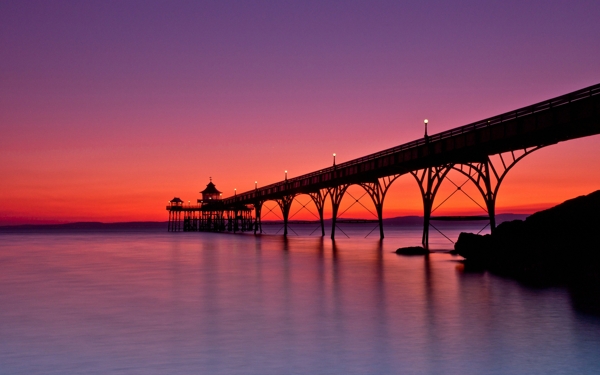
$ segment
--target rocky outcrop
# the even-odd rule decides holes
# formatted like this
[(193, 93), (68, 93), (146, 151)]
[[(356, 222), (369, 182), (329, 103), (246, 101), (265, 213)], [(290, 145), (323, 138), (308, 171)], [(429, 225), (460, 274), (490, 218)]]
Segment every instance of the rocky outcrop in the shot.
[(403, 255), (425, 255), (429, 254), (429, 250), (426, 249), (420, 246), (412, 246), (410, 247), (406, 247), (398, 248), (395, 252), (396, 254)]
[(455, 253), (465, 257), (465, 265), (485, 269), (535, 283), (546, 284), (566, 283), (575, 284), (600, 283), (600, 190), (585, 196), (577, 197), (552, 208), (533, 214), (523, 221), (519, 220), (502, 223), (496, 229), (493, 235), (482, 236), (469, 233), (461, 233), (455, 245)]

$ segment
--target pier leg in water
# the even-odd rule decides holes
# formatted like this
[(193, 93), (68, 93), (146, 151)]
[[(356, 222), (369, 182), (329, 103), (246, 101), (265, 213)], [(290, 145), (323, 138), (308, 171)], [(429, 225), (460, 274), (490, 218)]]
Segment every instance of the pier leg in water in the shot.
[(332, 226), (331, 239), (335, 239), (335, 233), (337, 217), (338, 212), (341, 201), (343, 196), (350, 184), (343, 184), (332, 188), (328, 188), (328, 194), (330, 195), (332, 206)]
[(233, 232), (235, 233), (237, 232), (239, 228), (238, 221), (238, 216), (239, 218), (238, 212), (239, 211), (235, 210), (233, 212)]
[(484, 164), (485, 174), (484, 182), (486, 190), (486, 194), (483, 196), (485, 200), (488, 214), (490, 222), (490, 229), (493, 233), (496, 227), (495, 216), (495, 195), (492, 191), (491, 185), (490, 170), (490, 165), (491, 163), (488, 156), (488, 161)]
[(318, 192), (309, 193), (309, 194), (313, 201), (317, 209), (319, 216), (320, 223), (322, 235), (323, 238), (325, 236), (324, 217), (324, 205), (327, 194), (327, 190), (321, 191), (323, 190), (319, 190)]
[(535, 146), (537, 147), (526, 148), (521, 151), (514, 151), (493, 155), (496, 159), (496, 163), (487, 155), (482, 161), (458, 164), (452, 168), (469, 178), (477, 188), (482, 196), (486, 204), (486, 208), (490, 221), (490, 228), (493, 233), (496, 229), (495, 212), (495, 205), (500, 185), (510, 169), (518, 162), (526, 156), (545, 146)]
[(416, 180), (419, 186), (422, 196), (424, 212), (423, 216), (424, 220), (422, 242), (424, 248), (428, 249), (429, 243), (429, 224), (431, 216), (432, 208), (435, 197), (440, 186), (447, 173), (452, 169), (453, 165), (451, 164), (435, 167), (431, 167), (424, 169), (419, 173), (419, 171), (410, 172)]
[(369, 182), (360, 184), (367, 192), (371, 198), (375, 206), (379, 225), (380, 239), (384, 239), (383, 220), (383, 208), (384, 200), (388, 190), (391, 185), (402, 174), (397, 174), (378, 179), (373, 182)]
[(283, 218), (284, 224), (284, 237), (287, 237), (288, 231), (288, 221), (291, 205), (295, 196), (296, 195), (288, 195), (276, 200), (278, 204), (282, 211)]
[(254, 204), (255, 212), (254, 232), (255, 236), (258, 230), (262, 235), (262, 233), (261, 212), (263, 203), (265, 203), (263, 201), (259, 201)]

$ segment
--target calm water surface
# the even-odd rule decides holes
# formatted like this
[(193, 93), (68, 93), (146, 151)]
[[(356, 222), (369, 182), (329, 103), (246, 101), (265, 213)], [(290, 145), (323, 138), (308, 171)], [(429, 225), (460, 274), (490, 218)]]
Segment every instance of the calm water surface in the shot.
[[(391, 230), (383, 244), (358, 229), (346, 229), (351, 238), (341, 238), (333, 243), (316, 237), (291, 237), (286, 241), (277, 236), (263, 236), (186, 233), (100, 233), (0, 234), (0, 374), (600, 374), (600, 319), (574, 311), (568, 291), (560, 288), (534, 289), (492, 275), (464, 273), (454, 257), (438, 252), (426, 257), (402, 257), (393, 253), (394, 248), (419, 243), (419, 230)], [(433, 245), (439, 248), (449, 247), (440, 236)]]

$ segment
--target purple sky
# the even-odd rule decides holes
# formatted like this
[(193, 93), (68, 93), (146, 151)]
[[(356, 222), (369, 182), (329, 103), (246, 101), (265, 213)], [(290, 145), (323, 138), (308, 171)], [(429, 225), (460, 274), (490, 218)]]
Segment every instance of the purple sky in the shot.
[[(255, 179), (265, 184), (281, 179), (286, 168), (292, 177), (330, 164), (331, 152), (336, 152), (340, 162), (422, 137), (422, 120), (429, 117), (431, 133), (446, 130), (600, 82), (600, 1), (378, 1), (180, 1), (1, 1), (0, 6), (0, 171), (5, 178), (0, 199), (0, 216), (13, 218), (29, 216), (30, 205), (43, 206), (44, 217), (112, 220), (143, 218), (160, 219), (165, 214), (148, 202), (162, 202), (178, 194), (194, 200), (211, 175), (224, 192), (253, 188)], [(596, 138), (546, 151), (540, 168), (549, 168), (571, 157), (558, 172), (573, 173), (566, 165), (600, 157)], [(55, 211), (72, 197), (89, 206), (105, 205), (104, 211)], [(569, 198), (566, 192), (538, 198), (540, 203)], [(597, 179), (581, 185), (583, 190), (597, 183)]]

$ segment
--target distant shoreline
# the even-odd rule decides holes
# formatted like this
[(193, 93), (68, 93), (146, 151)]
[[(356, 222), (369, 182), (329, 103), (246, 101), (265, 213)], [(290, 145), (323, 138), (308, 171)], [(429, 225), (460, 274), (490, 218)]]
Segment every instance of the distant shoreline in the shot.
[(167, 226), (167, 222), (119, 222), (113, 223), (91, 222), (73, 222), (75, 223), (53, 224), (30, 224), (8, 225), (0, 226), (0, 233), (13, 233), (36, 232), (74, 231), (81, 232), (94, 232), (136, 231), (159, 231), (166, 230)]
[[(88, 232), (143, 232), (154, 231), (161, 232), (167, 230), (167, 222), (142, 221), (140, 222), (115, 222), (111, 223), (95, 222), (80, 222), (56, 224), (26, 224), (6, 225), (0, 226), (0, 233), (50, 232), (61, 231)], [(399, 226), (421, 226), (423, 223), (423, 217), (419, 216), (400, 216), (402, 217), (387, 218), (383, 220), (384, 225)], [(496, 216), (497, 222), (509, 221), (519, 219), (523, 219), (530, 215), (520, 214), (501, 214)], [(301, 225), (304, 223), (317, 223), (319, 221), (291, 220), (289, 225)], [(436, 226), (460, 225), (468, 222), (439, 222)], [(277, 224), (281, 224), (281, 221), (263, 221), (263, 225)], [(326, 225), (330, 225), (331, 219), (325, 219)], [(342, 220), (357, 220), (355, 219), (345, 218)]]

